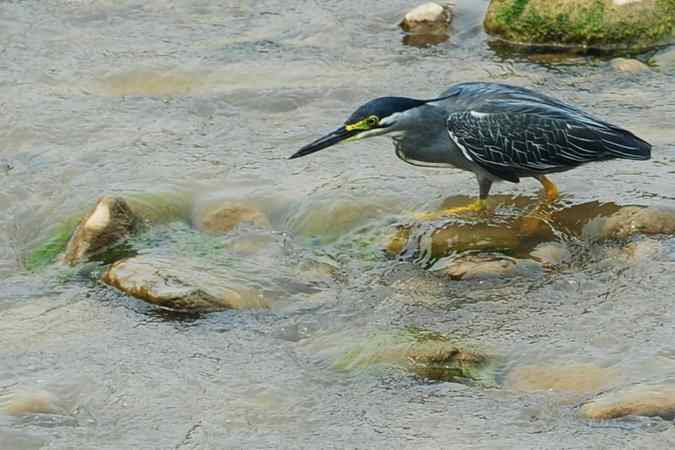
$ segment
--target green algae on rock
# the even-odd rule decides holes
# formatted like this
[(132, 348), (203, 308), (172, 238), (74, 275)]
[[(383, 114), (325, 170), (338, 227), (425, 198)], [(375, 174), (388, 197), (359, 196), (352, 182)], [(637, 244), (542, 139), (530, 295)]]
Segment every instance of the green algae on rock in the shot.
[(483, 23), (487, 32), (508, 44), (527, 47), (561, 48), (640, 51), (672, 42), (675, 28), (675, 0), (638, 0), (629, 2), (617, 0), (491, 0)]
[(39, 245), (24, 259), (23, 264), (26, 269), (30, 271), (36, 271), (42, 269), (56, 261), (58, 256), (65, 250), (71, 236), (81, 220), (79, 216), (75, 216), (57, 225), (49, 238), (43, 243)]

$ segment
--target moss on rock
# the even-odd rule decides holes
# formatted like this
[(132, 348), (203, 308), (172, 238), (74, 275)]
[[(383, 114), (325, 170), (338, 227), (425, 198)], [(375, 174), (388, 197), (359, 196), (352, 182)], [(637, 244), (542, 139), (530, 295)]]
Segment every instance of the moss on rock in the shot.
[(80, 221), (80, 216), (75, 216), (57, 225), (49, 238), (30, 252), (23, 262), (26, 269), (30, 271), (35, 271), (43, 268), (56, 261), (57, 256), (64, 251), (73, 232)]
[(675, 28), (675, 0), (643, 0), (625, 3), (612, 0), (492, 0), (485, 16), (484, 25), (487, 32), (498, 37), (505, 42), (518, 45), (538, 47), (554, 47), (609, 50), (614, 49), (645, 50), (672, 41)]

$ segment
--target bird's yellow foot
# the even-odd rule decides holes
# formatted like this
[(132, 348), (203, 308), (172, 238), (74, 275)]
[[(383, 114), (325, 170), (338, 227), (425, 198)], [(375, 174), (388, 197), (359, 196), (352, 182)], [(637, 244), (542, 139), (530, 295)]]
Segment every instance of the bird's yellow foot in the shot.
[(559, 191), (557, 187), (550, 179), (545, 176), (542, 176), (538, 178), (543, 186), (546, 199), (549, 202), (553, 202), (558, 199), (559, 195)]
[(465, 206), (448, 208), (436, 211), (415, 213), (415, 219), (420, 220), (435, 220), (443, 218), (466, 213), (481, 212), (487, 210), (487, 201), (483, 199), (480, 199)]

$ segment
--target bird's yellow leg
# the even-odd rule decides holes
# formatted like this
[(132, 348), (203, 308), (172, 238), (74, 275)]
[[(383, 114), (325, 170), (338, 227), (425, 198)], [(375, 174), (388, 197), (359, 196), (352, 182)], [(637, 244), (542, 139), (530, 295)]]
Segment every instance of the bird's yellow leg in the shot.
[(436, 211), (416, 213), (414, 217), (418, 220), (434, 220), (455, 215), (471, 212), (481, 212), (487, 209), (487, 201), (484, 199), (479, 199), (465, 206), (448, 208)]
[(545, 176), (539, 176), (537, 177), (544, 189), (545, 201), (537, 206), (525, 216), (522, 218), (521, 225), (521, 231), (525, 234), (536, 234), (541, 227), (547, 227), (546, 223), (550, 218), (550, 211), (547, 207), (549, 204), (555, 202), (559, 196), (559, 191), (557, 187), (550, 179)]
[(552, 202), (558, 199), (559, 195), (559, 191), (557, 187), (550, 179), (545, 176), (541, 176), (537, 178), (543, 186), (545, 195), (548, 202)]

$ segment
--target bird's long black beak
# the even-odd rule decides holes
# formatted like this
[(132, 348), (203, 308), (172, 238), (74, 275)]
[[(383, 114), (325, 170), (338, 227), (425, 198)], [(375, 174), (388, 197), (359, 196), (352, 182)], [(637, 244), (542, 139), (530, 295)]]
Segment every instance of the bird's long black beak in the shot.
[(291, 156), (288, 159), (293, 159), (305, 156), (321, 150), (334, 145), (347, 139), (355, 135), (360, 131), (356, 130), (348, 130), (343, 126), (303, 147)]

